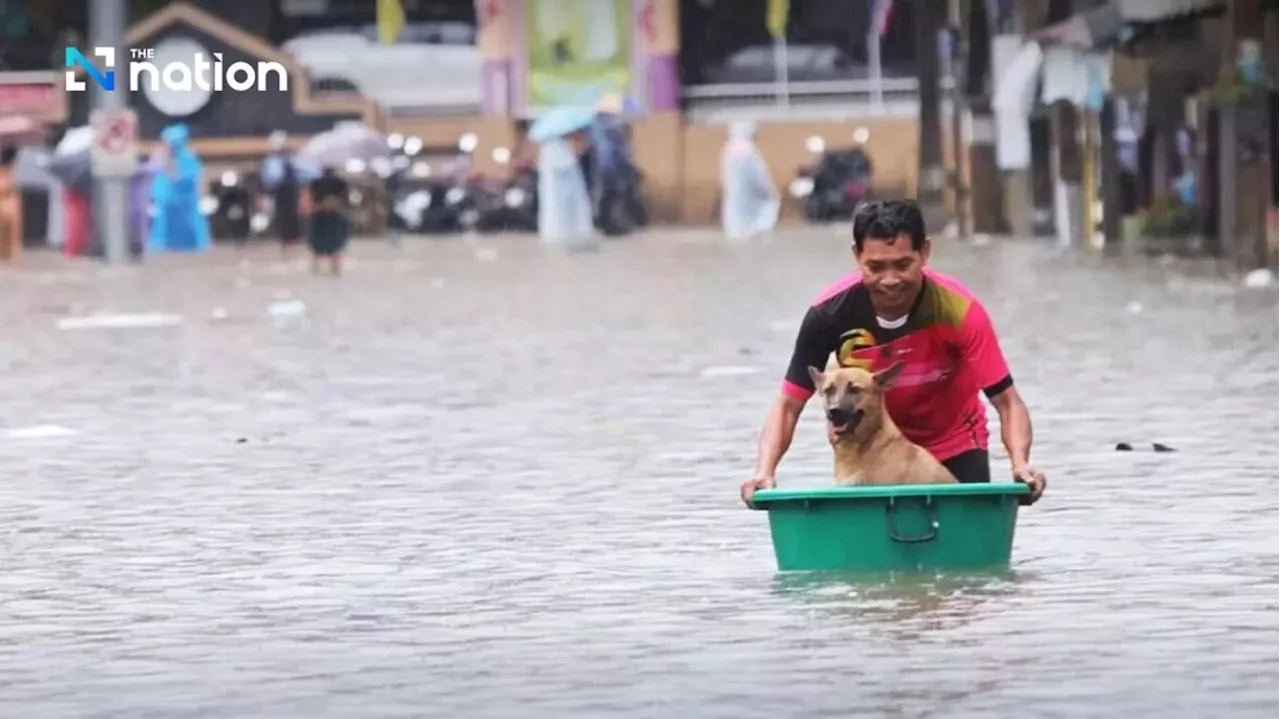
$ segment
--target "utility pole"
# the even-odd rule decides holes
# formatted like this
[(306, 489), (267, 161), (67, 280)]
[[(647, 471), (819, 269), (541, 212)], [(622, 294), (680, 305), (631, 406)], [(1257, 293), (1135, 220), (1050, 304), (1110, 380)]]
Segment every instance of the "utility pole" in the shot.
[(1004, 218), (1000, 171), (997, 164), (995, 123), (991, 105), (994, 89), (994, 74), (992, 68), (992, 39), (997, 18), (990, 17), (986, 0), (969, 0), (961, 34), (966, 39), (965, 88), (970, 130), (968, 140), (969, 192), (973, 232), (986, 233), (998, 233), (1007, 231)]
[(953, 163), (952, 186), (955, 217), (960, 238), (968, 238), (972, 233), (969, 218), (969, 201), (968, 182), (965, 176), (966, 157), (968, 149), (964, 140), (963, 121), (965, 112), (963, 72), (962, 64), (967, 53), (966, 49), (967, 39), (963, 33), (962, 10), (962, 0), (948, 0), (948, 42), (947, 75), (951, 86), (949, 91), (951, 144)]
[[(1084, 209), (1082, 195), (1084, 167), (1080, 137), (1082, 128), (1080, 114), (1071, 102), (1059, 99), (1050, 108), (1050, 123), (1054, 147), (1054, 199), (1055, 225), (1060, 246), (1078, 245), (1086, 237), (1083, 225)], [(1075, 11), (1075, 0), (1048, 0), (1046, 23), (1050, 24), (1069, 19)]]
[(1107, 97), (1098, 116), (1098, 126), (1100, 146), (1100, 160), (1102, 203), (1103, 211), (1102, 221), (1103, 247), (1105, 252), (1115, 255), (1121, 254), (1124, 248), (1124, 241), (1122, 220), (1121, 183), (1121, 170), (1118, 145), (1115, 138), (1118, 123), (1116, 102), (1112, 97)]
[(942, 162), (938, 32), (940, 24), (938, 14), (943, 5), (937, 0), (925, 0), (914, 4), (914, 22), (918, 75), (919, 129), (919, 164), (917, 197), (927, 220), (933, 219), (931, 231), (937, 228), (942, 202), (942, 193), (947, 176)]
[[(1034, 234), (1034, 214), (1036, 195), (1034, 191), (1035, 159), (1027, 167), (1001, 171), (1000, 184), (1002, 215), (1008, 230), (1017, 236), (1029, 237)], [(1023, 43), (1027, 34), (1043, 24), (1044, 3), (1012, 2), (997, 10), (1003, 15), (996, 17), (996, 24), (1000, 26), (1001, 47), (1008, 48), (1007, 41), (1015, 37), (1019, 46)], [(996, 46), (993, 42), (992, 49), (993, 81), (998, 80), (1004, 64), (1012, 60), (1012, 53), (997, 58)]]
[(1267, 266), (1272, 258), (1267, 242), (1266, 214), (1272, 179), (1267, 171), (1268, 123), (1264, 87), (1259, 76), (1251, 87), (1242, 66), (1262, 68), (1264, 22), (1259, 3), (1255, 0), (1231, 0), (1227, 3), (1230, 35), (1220, 70), (1225, 77), (1236, 78), (1232, 84), (1244, 82), (1236, 97), (1227, 101), (1221, 106), (1220, 175), (1219, 234), (1230, 258), (1240, 270), (1246, 271)]
[[(112, 93), (93, 85), (92, 105), (94, 109), (110, 110), (127, 108), (129, 104), (128, 91), (128, 49), (125, 42), (125, 31), (128, 14), (127, 0), (93, 0), (88, 3), (90, 44), (95, 47), (111, 47), (116, 49), (116, 86)], [(97, 175), (95, 179), (93, 206), (93, 214), (97, 237), (104, 247), (107, 261), (112, 264), (123, 264), (129, 260), (128, 231), (128, 188), (129, 178)]]

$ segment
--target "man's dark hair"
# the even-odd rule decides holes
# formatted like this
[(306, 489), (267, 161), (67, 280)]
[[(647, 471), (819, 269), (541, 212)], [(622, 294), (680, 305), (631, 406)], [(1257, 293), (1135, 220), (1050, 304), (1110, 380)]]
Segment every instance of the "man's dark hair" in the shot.
[(910, 200), (888, 200), (884, 201), (868, 201), (859, 206), (855, 212), (853, 220), (854, 245), (857, 251), (861, 252), (867, 239), (892, 242), (901, 234), (905, 234), (910, 238), (912, 250), (918, 251), (922, 249), (926, 240), (925, 223), (917, 202)]

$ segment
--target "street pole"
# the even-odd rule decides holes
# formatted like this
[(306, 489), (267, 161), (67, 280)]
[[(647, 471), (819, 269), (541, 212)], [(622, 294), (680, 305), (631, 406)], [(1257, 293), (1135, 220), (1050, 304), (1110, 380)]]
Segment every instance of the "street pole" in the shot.
[(869, 25), (867, 40), (870, 79), (872, 84), (872, 104), (877, 115), (883, 115), (885, 110), (884, 103), (882, 65), (882, 51), (880, 30), (876, 23), (872, 21)]
[(914, 24), (918, 74), (919, 132), (919, 165), (917, 197), (932, 232), (941, 226), (942, 195), (946, 174), (942, 160), (939, 72), (938, 14), (942, 7), (937, 1), (917, 3), (914, 8)]
[(951, 36), (950, 51), (947, 61), (947, 74), (951, 83), (950, 96), (950, 123), (953, 160), (953, 199), (959, 236), (964, 239), (972, 235), (969, 224), (968, 189), (964, 171), (964, 158), (969, 149), (965, 146), (963, 129), (964, 97), (960, 66), (965, 53), (965, 39), (961, 31), (963, 24), (961, 18), (961, 0), (948, 0), (948, 32)]
[[(93, 85), (92, 105), (94, 109), (119, 109), (128, 107), (128, 49), (125, 42), (125, 31), (128, 13), (127, 0), (94, 0), (88, 3), (90, 44), (95, 47), (112, 47), (116, 49), (116, 84), (114, 92), (108, 92)], [(111, 264), (124, 264), (129, 260), (128, 225), (128, 177), (96, 176), (94, 191), (93, 215), (98, 237), (104, 248), (107, 261)]]

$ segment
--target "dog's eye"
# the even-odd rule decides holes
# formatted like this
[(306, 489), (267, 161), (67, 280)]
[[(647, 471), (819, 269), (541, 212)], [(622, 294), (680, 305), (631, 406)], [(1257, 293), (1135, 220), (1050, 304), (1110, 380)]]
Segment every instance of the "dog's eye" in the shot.
[(846, 390), (848, 393), (856, 395), (861, 391), (860, 388), (852, 384), (846, 386)]

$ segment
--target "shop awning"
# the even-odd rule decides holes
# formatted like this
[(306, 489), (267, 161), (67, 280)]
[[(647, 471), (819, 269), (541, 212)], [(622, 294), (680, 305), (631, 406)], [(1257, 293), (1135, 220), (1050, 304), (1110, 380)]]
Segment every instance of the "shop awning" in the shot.
[(1111, 0), (1101, 6), (1078, 14), (1032, 33), (1032, 38), (1044, 44), (1073, 46), (1085, 48), (1098, 48), (1124, 41), (1133, 27), (1162, 22), (1200, 13), (1217, 12), (1225, 9), (1225, 0)]
[(1111, 2), (1094, 9), (1081, 13), (1032, 33), (1032, 39), (1047, 45), (1067, 45), (1085, 48), (1100, 47), (1120, 38), (1127, 25), (1127, 21), (1120, 6), (1115, 2)]
[(1109, 3), (1117, 8), (1125, 21), (1133, 23), (1142, 23), (1157, 22), (1181, 16), (1220, 9), (1225, 6), (1225, 0), (1113, 0)]

